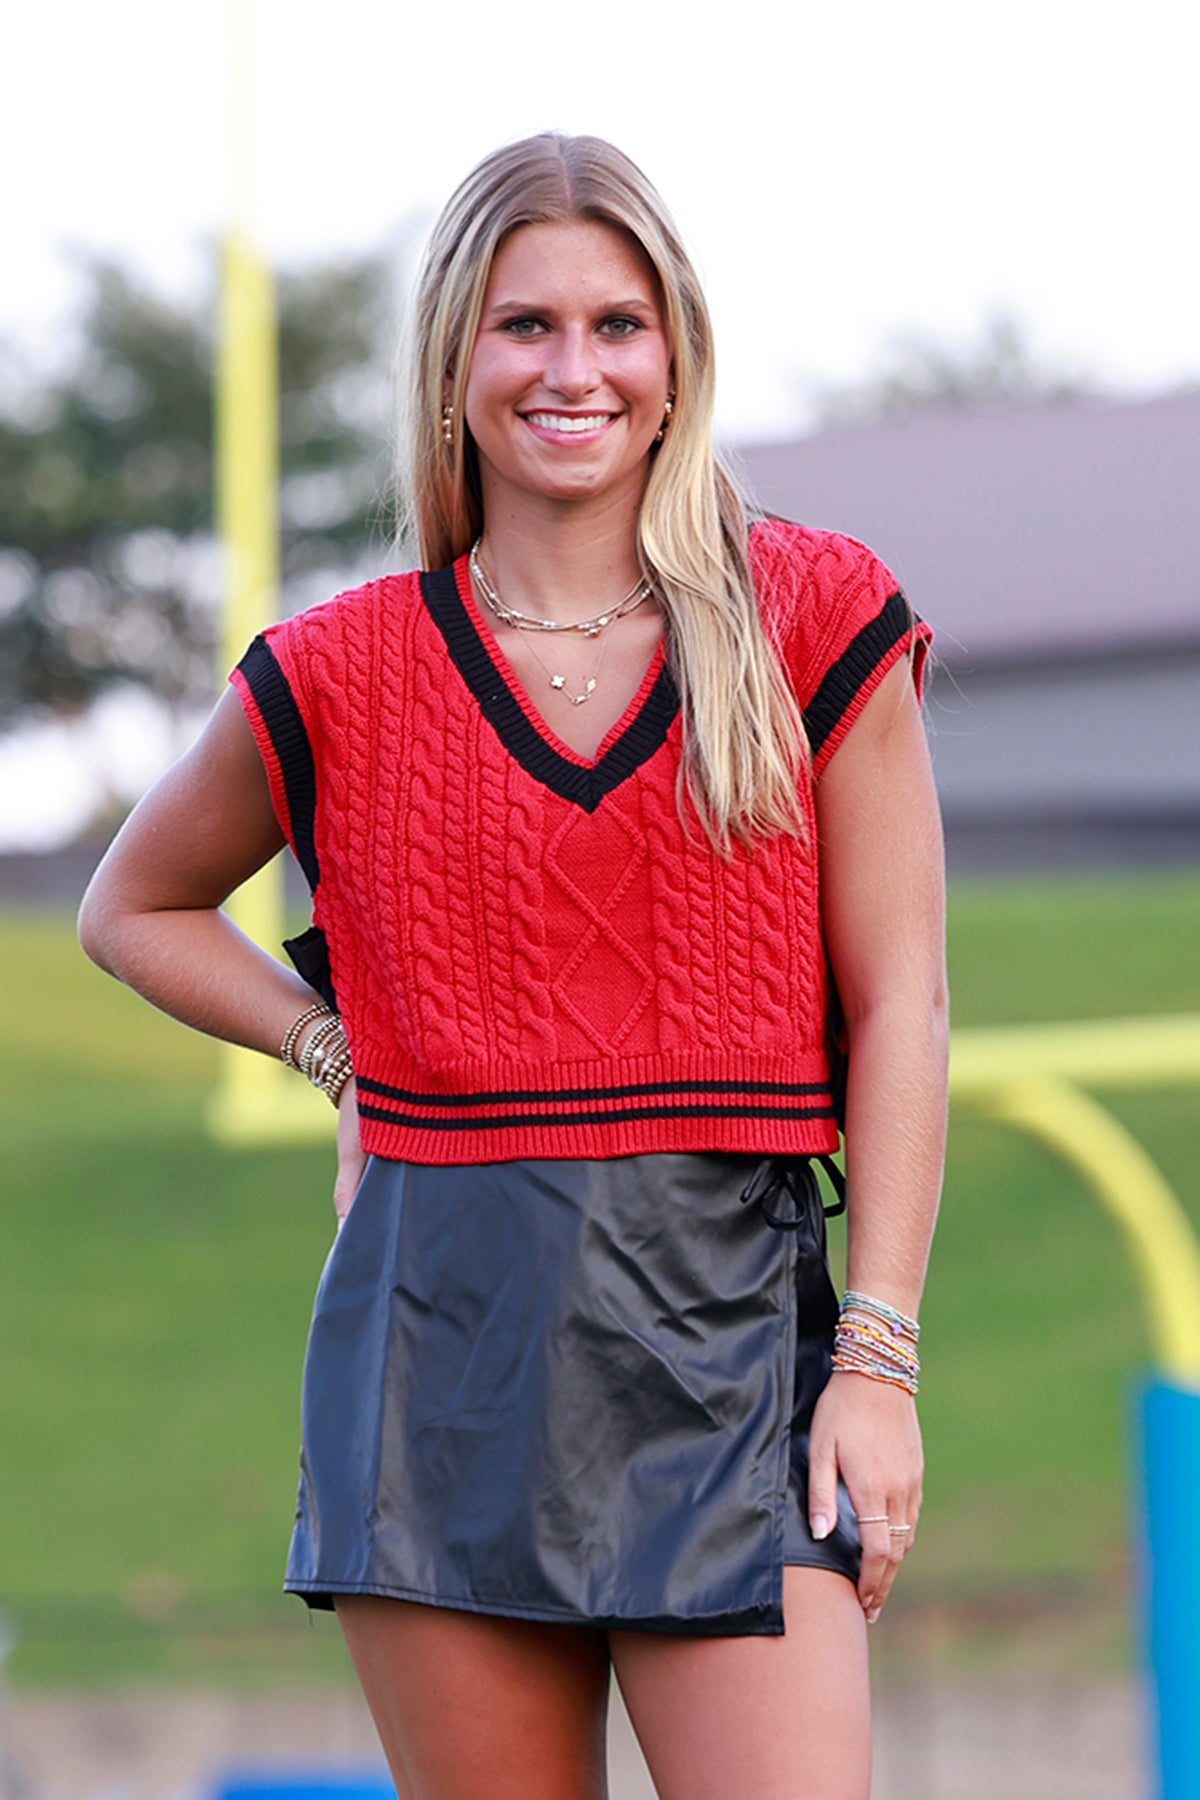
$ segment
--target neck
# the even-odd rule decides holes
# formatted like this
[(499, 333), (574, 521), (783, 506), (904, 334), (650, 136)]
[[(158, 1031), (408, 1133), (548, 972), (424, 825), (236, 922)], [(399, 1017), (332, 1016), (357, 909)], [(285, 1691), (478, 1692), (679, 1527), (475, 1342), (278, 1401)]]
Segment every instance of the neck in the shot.
[(504, 602), (536, 616), (565, 623), (584, 618), (618, 602), (638, 579), (640, 572), (636, 547), (636, 519), (624, 508), (580, 516), (584, 508), (563, 509), (564, 516), (527, 515), (523, 509), (495, 508), (487, 512), (480, 553), (484, 567)]

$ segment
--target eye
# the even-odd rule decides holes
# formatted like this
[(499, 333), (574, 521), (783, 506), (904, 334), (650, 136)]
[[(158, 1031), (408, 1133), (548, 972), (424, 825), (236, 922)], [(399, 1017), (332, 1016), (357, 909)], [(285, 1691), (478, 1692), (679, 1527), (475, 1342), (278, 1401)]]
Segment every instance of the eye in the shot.
[(518, 338), (529, 338), (537, 334), (542, 328), (542, 322), (535, 317), (521, 316), (504, 322), (502, 329), (508, 334)]
[(631, 337), (642, 329), (640, 321), (625, 315), (616, 315), (605, 320), (601, 329), (610, 337), (623, 338)]

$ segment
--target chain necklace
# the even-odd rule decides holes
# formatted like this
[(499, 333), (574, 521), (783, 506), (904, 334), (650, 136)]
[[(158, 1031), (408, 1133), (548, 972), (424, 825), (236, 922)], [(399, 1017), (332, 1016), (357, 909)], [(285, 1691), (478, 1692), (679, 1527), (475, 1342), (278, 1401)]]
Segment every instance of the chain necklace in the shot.
[[(622, 600), (604, 612), (583, 620), (562, 623), (523, 614), (505, 604), (484, 573), (478, 555), (478, 539), (468, 555), (470, 571), (488, 608), (500, 622), (534, 634), (545, 632), (574, 632), (591, 639), (600, 638), (606, 627), (631, 613), (647, 599), (652, 591), (652, 582), (640, 579)], [(575, 693), (568, 688), (566, 675), (552, 670), (541, 655), (532, 637), (529, 644), (530, 651), (547, 677), (550, 687), (576, 706), (586, 703), (595, 691), (609, 640), (601, 642), (591, 673), (584, 678), (582, 689)]]
[(647, 599), (652, 591), (652, 582), (643, 577), (638, 580), (623, 599), (603, 612), (581, 620), (562, 622), (524, 614), (502, 601), (497, 591), (484, 572), (478, 554), (480, 540), (476, 540), (469, 553), (469, 568), (488, 607), (501, 622), (522, 630), (537, 632), (575, 632), (590, 638), (598, 636), (606, 626), (633, 611)]

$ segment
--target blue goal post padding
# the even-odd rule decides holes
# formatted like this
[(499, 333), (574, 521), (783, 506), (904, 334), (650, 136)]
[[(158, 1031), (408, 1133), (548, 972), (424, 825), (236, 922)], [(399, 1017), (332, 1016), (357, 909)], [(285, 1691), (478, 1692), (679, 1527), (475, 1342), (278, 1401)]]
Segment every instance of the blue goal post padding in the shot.
[(1158, 1782), (1155, 1792), (1163, 1800), (1194, 1800), (1200, 1793), (1200, 1542), (1197, 1532), (1197, 1497), (1200, 1492), (1200, 1389), (1183, 1388), (1165, 1379), (1155, 1379), (1144, 1388), (1140, 1397), (1145, 1640), (1149, 1655)]
[(223, 1779), (211, 1792), (211, 1800), (396, 1800), (395, 1789), (386, 1775), (373, 1772), (339, 1775), (335, 1772), (317, 1773), (269, 1776), (241, 1776)]

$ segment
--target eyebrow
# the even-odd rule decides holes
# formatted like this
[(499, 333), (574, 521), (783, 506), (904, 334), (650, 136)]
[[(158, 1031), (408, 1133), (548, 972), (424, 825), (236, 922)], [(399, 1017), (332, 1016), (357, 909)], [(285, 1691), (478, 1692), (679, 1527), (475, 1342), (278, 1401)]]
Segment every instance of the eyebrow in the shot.
[[(500, 297), (488, 307), (486, 316), (490, 318), (500, 314), (513, 315), (530, 314), (534, 315), (554, 310), (536, 302), (514, 298)], [(654, 301), (646, 295), (607, 302), (598, 309), (597, 316), (607, 316), (625, 313), (637, 313), (654, 314), (657, 309)]]

